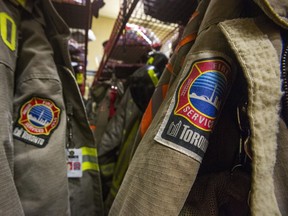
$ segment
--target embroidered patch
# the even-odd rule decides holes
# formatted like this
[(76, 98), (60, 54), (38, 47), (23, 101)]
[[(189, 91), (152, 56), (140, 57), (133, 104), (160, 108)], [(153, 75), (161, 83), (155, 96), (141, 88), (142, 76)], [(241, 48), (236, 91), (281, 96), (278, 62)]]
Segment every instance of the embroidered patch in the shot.
[(46, 146), (51, 135), (53, 131), (58, 125), (61, 111), (55, 104), (52, 100), (39, 98), (38, 97), (34, 97), (23, 104), (20, 109), (19, 118), (14, 128), (13, 135), (15, 138), (23, 141), (26, 143), (34, 145), (38, 147), (44, 147)]
[(194, 62), (190, 68), (188, 68), (187, 74), (177, 87), (177, 91), (173, 97), (167, 113), (154, 140), (179, 151), (201, 162), (208, 145), (208, 138), (212, 129), (222, 102), (222, 101), (226, 94), (228, 81), (230, 76), (231, 68), (227, 62), (219, 58), (215, 59), (207, 59)]

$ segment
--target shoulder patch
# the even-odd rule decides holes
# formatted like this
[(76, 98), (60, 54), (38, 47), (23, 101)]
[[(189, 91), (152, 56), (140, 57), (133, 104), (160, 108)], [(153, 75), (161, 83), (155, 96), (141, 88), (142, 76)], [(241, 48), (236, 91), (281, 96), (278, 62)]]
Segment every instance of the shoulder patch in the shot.
[(201, 162), (208, 146), (208, 139), (211, 132), (223, 99), (224, 99), (227, 93), (228, 85), (231, 69), (230, 65), (224, 60), (221, 58), (215, 58), (211, 59), (202, 59), (192, 63), (187, 72), (186, 76), (181, 80), (173, 97), (167, 113), (156, 135), (155, 140), (160, 143), (179, 151)]
[(21, 107), (19, 114), (19, 118), (14, 128), (13, 134), (14, 138), (24, 141), (25, 143), (34, 145), (38, 147), (44, 147), (46, 146), (51, 135), (53, 131), (58, 125), (61, 111), (52, 100), (35, 97), (24, 103)]

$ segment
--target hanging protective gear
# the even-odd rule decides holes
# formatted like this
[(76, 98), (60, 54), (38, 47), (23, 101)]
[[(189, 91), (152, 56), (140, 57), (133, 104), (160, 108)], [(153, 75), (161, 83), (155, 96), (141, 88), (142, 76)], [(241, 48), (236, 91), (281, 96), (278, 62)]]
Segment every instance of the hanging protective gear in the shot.
[(8, 1), (0, 1), (0, 18), (1, 22), (0, 27), (1, 32), (0, 43), (0, 78), (1, 82), (0, 89), (0, 113), (1, 111), (0, 119), (1, 123), (0, 132), (0, 159), (1, 163), (0, 174), (0, 186), (1, 190), (0, 195), (0, 215), (15, 215), (20, 216), (24, 215), (22, 207), (13, 177), (14, 177), (14, 150), (12, 134), (13, 114), (13, 103), (14, 81), (16, 64), (16, 60), (18, 53), (18, 29), (20, 21), (20, 8), (16, 5)]
[(132, 150), (134, 141), (143, 112), (147, 106), (157, 83), (167, 62), (167, 57), (163, 54), (159, 52), (151, 54), (146, 65), (135, 71), (128, 79), (128, 87), (119, 105), (115, 115), (110, 121), (103, 136), (99, 145), (99, 160), (103, 182), (103, 195), (105, 202), (105, 211), (108, 212), (117, 193), (121, 184), (129, 164), (130, 157)]
[[(15, 90), (13, 99), (14, 113), (13, 143), (15, 148), (14, 159), (15, 174), (14, 179), (25, 215), (101, 215), (103, 209), (101, 195), (101, 188), (97, 155), (92, 132), (89, 128), (83, 101), (73, 73), (67, 48), (68, 46), (69, 29), (57, 13), (50, 1), (39, 0), (37, 1), (21, 1), (23, 8), (19, 25), (20, 38), (15, 79)], [(73, 169), (78, 171), (82, 177), (67, 179), (67, 158), (77, 158), (78, 162), (73, 164)], [(67, 155), (67, 152), (71, 153), (75, 151), (82, 153), (78, 155)]]
[[(287, 184), (283, 182), (287, 179), (286, 171), (287, 149), (284, 144), (288, 142), (287, 129), (279, 115), (279, 110), (281, 95), (281, 73), (279, 64), (283, 45), (279, 28), (288, 29), (287, 15), (287, 3), (282, 1), (254, 1), (233, 1), (203, 0), (196, 11), (199, 12), (190, 22), (200, 23), (195, 19), (202, 16), (196, 40), (185, 59), (184, 65), (174, 81), (170, 85), (167, 95), (141, 141), (133, 157), (119, 191), (111, 208), (110, 215), (229, 215), (246, 215), (250, 213), (254, 215), (287, 215), (287, 210)], [(244, 17), (248, 19), (236, 19)]]

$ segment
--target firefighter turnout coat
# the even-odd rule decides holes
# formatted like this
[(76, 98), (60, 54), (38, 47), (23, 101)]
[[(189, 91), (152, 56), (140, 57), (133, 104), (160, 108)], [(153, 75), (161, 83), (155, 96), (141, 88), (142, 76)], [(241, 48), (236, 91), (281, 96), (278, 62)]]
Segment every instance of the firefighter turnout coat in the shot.
[[(0, 172), (7, 177), (0, 182), (10, 187), (3, 186), (7, 192), (1, 193), (0, 210), (2, 215), (35, 215), (101, 215), (103, 209), (102, 205), (100, 180), (97, 156), (93, 135), (89, 127), (82, 98), (75, 79), (68, 52), (69, 29), (57, 13), (50, 1), (38, 1), (1, 1), (1, 27), (2, 37), (1, 44), (7, 51), (1, 59), (1, 68), (9, 71), (1, 71), (1, 76), (5, 73), (7, 78), (3, 79), (3, 83), (8, 86), (4, 93), (8, 92), (0, 103), (7, 104), (5, 122), (9, 126), (5, 129), (6, 139), (1, 125), (1, 148), (6, 149), (6, 157), (1, 155), (1, 160), (10, 162), (10, 171)], [(67, 179), (67, 165), (77, 173), (71, 178)], [(3, 5), (9, 5), (13, 13), (6, 10)]]
[(287, 18), (287, 2), (275, 0), (236, 1), (202, 0), (187, 26), (194, 24), (197, 34), (181, 68), (169, 84), (168, 92), (141, 140), (132, 159), (122, 184), (110, 211), (110, 215), (262, 215), (287, 215), (287, 166), (287, 123), (284, 122), (285, 114), (279, 115), (286, 105), (280, 101), (283, 94), (282, 84), (287, 66), (285, 53), (286, 47), (288, 23)]

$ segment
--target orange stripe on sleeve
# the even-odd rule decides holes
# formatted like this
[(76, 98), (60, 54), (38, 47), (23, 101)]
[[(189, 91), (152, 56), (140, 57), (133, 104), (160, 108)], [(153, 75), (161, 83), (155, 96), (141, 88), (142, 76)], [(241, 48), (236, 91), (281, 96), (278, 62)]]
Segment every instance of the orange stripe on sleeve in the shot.
[(199, 11), (195, 11), (192, 15), (188, 23), (189, 24), (193, 19), (199, 15)]
[(150, 100), (148, 105), (146, 109), (144, 114), (143, 115), (142, 120), (140, 126), (140, 131), (142, 138), (148, 128), (151, 122), (153, 117), (152, 114), (152, 100)]
[(172, 75), (173, 73), (173, 65), (171, 63), (167, 63), (169, 64), (166, 64), (166, 68)]
[(163, 85), (162, 88), (162, 95), (163, 99), (166, 97), (169, 85), (167, 84), (165, 85)]
[(192, 33), (183, 38), (178, 44), (175, 50), (175, 52), (178, 52), (181, 47), (190, 42), (195, 40), (197, 35), (197, 33), (193, 32), (195, 33)]

